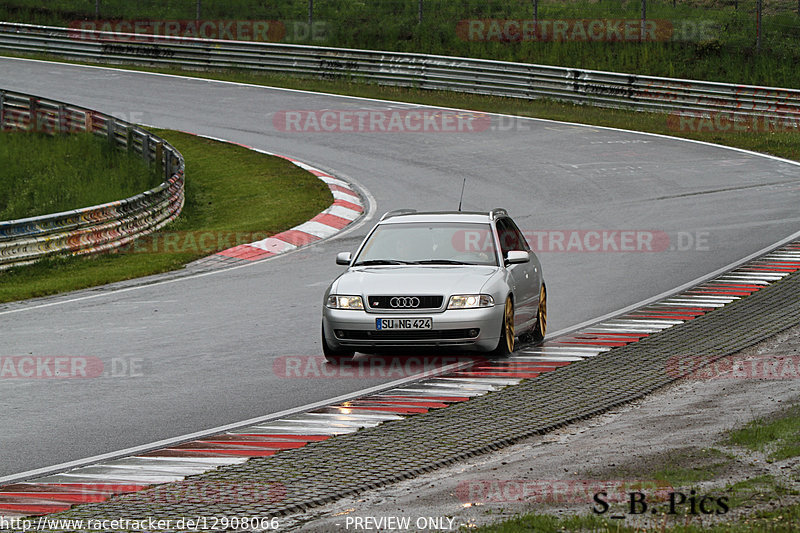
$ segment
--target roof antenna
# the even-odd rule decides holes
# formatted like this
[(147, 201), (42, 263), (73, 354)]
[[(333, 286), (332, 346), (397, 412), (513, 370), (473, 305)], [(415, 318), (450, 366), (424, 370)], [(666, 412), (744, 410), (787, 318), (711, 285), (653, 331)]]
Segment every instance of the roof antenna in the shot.
[(466, 178), (464, 178), (462, 185), (461, 197), (460, 198), (459, 202), (458, 211), (461, 212), (463, 197), (466, 180)]

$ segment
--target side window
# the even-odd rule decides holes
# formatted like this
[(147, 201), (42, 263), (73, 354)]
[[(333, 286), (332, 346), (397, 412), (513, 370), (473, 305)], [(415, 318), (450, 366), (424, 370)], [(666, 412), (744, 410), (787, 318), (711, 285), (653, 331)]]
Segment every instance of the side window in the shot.
[(510, 227), (508, 219), (500, 218), (496, 223), (500, 245), (503, 257), (507, 257), (508, 252), (516, 249), (516, 236), (512, 228)]
[(505, 219), (511, 229), (515, 235), (517, 245), (516, 250), (530, 251), (530, 247), (522, 233), (516, 225), (511, 219)]

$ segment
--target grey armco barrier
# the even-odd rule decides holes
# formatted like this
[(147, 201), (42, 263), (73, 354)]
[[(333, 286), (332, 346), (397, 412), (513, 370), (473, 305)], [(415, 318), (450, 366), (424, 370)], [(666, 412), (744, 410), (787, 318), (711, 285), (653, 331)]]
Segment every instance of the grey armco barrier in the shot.
[(378, 84), (464, 92), (527, 99), (544, 98), (606, 107), (677, 113), (698, 116), (718, 113), (736, 117), (763, 117), (770, 120), (796, 120), (800, 115), (800, 90), (785, 89), (665, 78), (550, 66), (455, 57), (255, 42), (196, 39), (187, 37), (157, 36), (8, 23), (0, 23), (0, 49), (18, 53), (50, 54), (66, 58), (98, 62), (151, 64), (199, 69), (243, 69), (273, 73), (360, 80)]
[(162, 139), (128, 122), (88, 109), (29, 95), (0, 90), (0, 130), (5, 131), (35, 131), (57, 134), (76, 132), (91, 132), (105, 138), (114, 145), (139, 155), (147, 164), (154, 165), (164, 176), (164, 181), (155, 188), (129, 198), (101, 205), (30, 218), (0, 222), (0, 269), (29, 263), (49, 255), (60, 254), (84, 254), (113, 250), (160, 228), (177, 217), (182, 209), (184, 200), (184, 159), (178, 151)]

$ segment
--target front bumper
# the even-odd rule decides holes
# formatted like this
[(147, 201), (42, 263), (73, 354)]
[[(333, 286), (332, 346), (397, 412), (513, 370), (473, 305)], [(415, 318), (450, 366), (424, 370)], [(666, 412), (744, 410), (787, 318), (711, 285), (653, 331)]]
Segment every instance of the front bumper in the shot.
[[(385, 313), (323, 308), (323, 324), (327, 342), (333, 348), (374, 348), (398, 346), (458, 346), (469, 347), (483, 351), (490, 351), (496, 347), (499, 339), (504, 310), (503, 306), (496, 305), (488, 308), (405, 313)], [(432, 330), (409, 330), (377, 331), (376, 318), (422, 318), (429, 316), (432, 320)]]

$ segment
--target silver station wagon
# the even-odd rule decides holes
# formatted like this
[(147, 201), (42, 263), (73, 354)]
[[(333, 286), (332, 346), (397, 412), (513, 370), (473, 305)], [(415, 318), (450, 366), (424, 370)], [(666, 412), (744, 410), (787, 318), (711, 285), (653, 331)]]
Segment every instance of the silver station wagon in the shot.
[(338, 253), (336, 263), (349, 268), (331, 283), (324, 296), (322, 324), (322, 346), (326, 358), (333, 363), (351, 359), (356, 351), (370, 353), (386, 347), (411, 346), (441, 346), (469, 348), (502, 356), (514, 351), (516, 336), (525, 341), (542, 341), (546, 328), (546, 291), (541, 265), (520, 231), (504, 209), (495, 209), (489, 212), (421, 212), (402, 210), (387, 212), (366, 237), (354, 255), (349, 252)]

